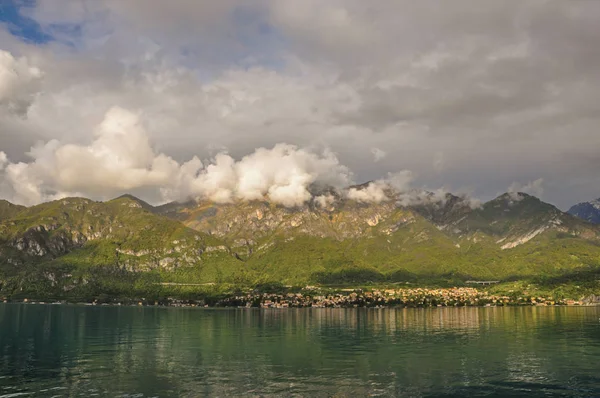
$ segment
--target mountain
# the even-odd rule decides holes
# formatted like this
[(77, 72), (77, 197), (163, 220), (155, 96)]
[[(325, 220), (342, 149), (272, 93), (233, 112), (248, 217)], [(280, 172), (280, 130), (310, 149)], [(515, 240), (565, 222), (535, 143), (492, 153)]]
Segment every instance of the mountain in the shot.
[(112, 285), (132, 273), (157, 272), (172, 272), (179, 269), (199, 269), (211, 282), (217, 273), (227, 272), (227, 266), (235, 262), (219, 240), (188, 228), (178, 222), (151, 212), (136, 198), (125, 196), (104, 203), (82, 198), (67, 198), (24, 209), (11, 218), (0, 221), (0, 283), (3, 292), (28, 289), (42, 278), (45, 282), (43, 289), (58, 288), (68, 290), (103, 279)]
[(431, 193), (419, 196), (415, 203), (407, 205), (400, 204), (397, 198), (379, 203), (367, 204), (336, 197), (324, 208), (313, 200), (302, 207), (288, 208), (277, 206), (265, 201), (243, 202), (232, 204), (217, 204), (209, 202), (192, 202), (162, 213), (180, 221), (190, 228), (230, 241), (241, 239), (259, 241), (279, 236), (293, 236), (299, 234), (324, 238), (330, 238), (340, 241), (370, 237), (378, 234), (391, 235), (397, 232), (404, 223), (420, 222), (436, 228), (447, 239), (455, 241), (481, 236), (491, 239), (501, 250), (518, 246), (546, 232), (559, 232), (593, 240), (598, 238), (598, 229), (585, 223), (553, 206), (525, 193), (506, 193), (478, 207), (473, 205), (466, 199), (448, 193), (439, 199)]
[(13, 204), (5, 200), (0, 200), (0, 221), (6, 219), (10, 218), (16, 215), (21, 211), (25, 209), (25, 207), (23, 206)]
[(471, 203), (463, 198), (447, 193), (440, 199), (433, 198), (430, 194), (429, 199), (412, 206), (414, 210), (433, 223), (443, 229), (447, 229), (452, 225), (463, 220), (466, 217), (473, 212), (474, 208)]
[[(295, 208), (282, 207), (266, 200), (220, 204), (208, 201), (173, 203), (155, 207), (129, 194), (104, 203), (82, 198), (68, 198), (27, 208), (5, 205), (4, 218), (0, 218), (0, 293), (15, 295), (32, 291), (53, 291), (55, 295), (127, 294), (133, 290), (148, 291), (160, 286), (177, 286), (177, 294), (193, 294), (194, 288), (184, 286), (246, 286), (274, 282), (296, 285), (317, 284), (357, 284), (375, 282), (405, 282), (418, 280), (515, 279), (537, 276), (557, 276), (600, 265), (600, 229), (532, 196), (522, 193), (506, 193), (480, 206), (463, 197), (422, 192), (405, 195), (386, 193), (388, 198), (377, 203), (366, 203), (341, 196), (334, 191), (324, 191), (321, 196)], [(364, 184), (356, 190), (369, 189)]]
[(455, 222), (454, 226), (460, 234), (473, 234), (478, 232), (495, 239), (495, 243), (500, 245), (501, 249), (513, 248), (529, 241), (540, 235), (550, 232), (558, 232), (593, 240), (598, 239), (598, 229), (593, 227), (547, 203), (541, 201), (536, 197), (523, 193), (505, 193), (465, 216)]
[[(259, 268), (275, 263), (263, 273), (288, 281), (309, 280), (315, 275), (343, 273), (348, 270), (367, 270), (372, 273), (390, 275), (427, 275), (460, 274), (483, 278), (495, 278), (552, 273), (596, 263), (600, 252), (598, 244), (600, 238), (598, 229), (532, 196), (522, 193), (506, 193), (480, 207), (474, 206), (468, 199), (448, 194), (440, 199), (432, 194), (420, 195), (414, 205), (399, 205), (401, 197), (370, 205), (337, 197), (323, 208), (314, 200), (299, 208), (287, 208), (260, 201), (225, 204), (202, 202), (180, 207), (170, 215), (191, 228), (223, 240), (251, 267)], [(558, 242), (563, 250), (555, 250)]]
[(585, 202), (579, 203), (571, 207), (568, 211), (568, 213), (583, 220), (587, 221), (594, 224), (600, 224), (600, 198), (589, 202)]
[(130, 203), (134, 208), (136, 203), (139, 207), (143, 209), (151, 212), (155, 212), (155, 207), (144, 201), (132, 195), (128, 194), (125, 194), (120, 196), (113, 200), (113, 201), (117, 201), (121, 200), (124, 202)]

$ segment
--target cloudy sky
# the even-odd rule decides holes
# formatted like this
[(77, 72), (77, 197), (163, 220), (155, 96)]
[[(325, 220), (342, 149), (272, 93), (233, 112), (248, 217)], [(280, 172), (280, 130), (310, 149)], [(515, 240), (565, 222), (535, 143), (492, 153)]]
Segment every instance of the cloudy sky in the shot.
[(600, 197), (600, 1), (524, 0), (317, 1), (77, 0), (1, 0), (0, 9), (0, 197), (28, 205), (67, 195), (83, 195), (102, 200), (129, 191), (155, 203), (201, 194), (222, 200), (268, 196), (283, 203), (305, 200), (307, 186), (318, 181), (339, 186), (402, 175), (405, 186), (468, 193), (485, 201), (507, 190), (527, 190), (564, 209), (577, 202)]

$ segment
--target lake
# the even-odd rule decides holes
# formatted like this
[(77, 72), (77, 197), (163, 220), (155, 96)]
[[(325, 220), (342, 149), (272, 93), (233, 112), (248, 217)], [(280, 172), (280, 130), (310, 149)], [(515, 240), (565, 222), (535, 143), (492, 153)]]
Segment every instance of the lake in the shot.
[(0, 397), (127, 397), (278, 396), (358, 397), (367, 396), (600, 396), (600, 307), (546, 307), (387, 309), (210, 309), (22, 304), (0, 304)]

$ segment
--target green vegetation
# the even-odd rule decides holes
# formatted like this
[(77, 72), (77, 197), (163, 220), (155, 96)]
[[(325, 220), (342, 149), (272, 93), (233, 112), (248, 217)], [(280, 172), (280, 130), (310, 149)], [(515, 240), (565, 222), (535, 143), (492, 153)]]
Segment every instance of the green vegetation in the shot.
[(15, 216), (22, 211), (26, 209), (24, 206), (21, 206), (13, 204), (5, 200), (0, 200), (0, 221), (7, 219), (9, 219)]
[[(264, 202), (249, 202), (223, 205), (190, 203), (155, 207), (128, 195), (103, 203), (81, 198), (68, 198), (27, 208), (0, 201), (0, 296), (16, 298), (30, 297), (77, 300), (135, 297), (160, 300), (170, 296), (190, 299), (220, 297), (239, 291), (278, 286), (381, 287), (403, 285), (441, 287), (464, 286), (467, 280), (502, 280), (494, 289), (526, 290), (525, 286), (534, 286), (540, 293), (560, 296), (599, 293), (600, 243), (598, 227), (582, 222), (535, 198), (523, 195), (516, 200), (507, 194), (485, 204), (481, 209), (470, 209), (455, 196), (440, 204), (401, 209), (392, 203), (367, 205), (344, 201), (332, 211), (316, 208), (286, 209)], [(517, 242), (508, 248), (502, 248), (506, 242)]]

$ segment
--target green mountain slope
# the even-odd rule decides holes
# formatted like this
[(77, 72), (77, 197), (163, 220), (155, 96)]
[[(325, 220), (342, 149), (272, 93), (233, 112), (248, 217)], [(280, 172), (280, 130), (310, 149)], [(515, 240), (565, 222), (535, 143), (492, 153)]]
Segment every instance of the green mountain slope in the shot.
[(335, 197), (325, 202), (312, 201), (299, 208), (287, 208), (264, 201), (218, 204), (207, 202), (173, 203), (155, 207), (128, 195), (103, 203), (81, 198), (69, 198), (26, 208), (5, 205), (5, 218), (0, 220), (0, 293), (10, 295), (52, 291), (57, 296), (69, 295), (128, 294), (132, 291), (149, 292), (161, 290), (182, 293), (189, 286), (248, 286), (274, 282), (297, 285), (312, 284), (357, 284), (373, 282), (410, 282), (429, 280), (510, 279), (538, 276), (554, 277), (600, 267), (600, 243), (598, 227), (575, 218), (527, 194), (508, 193), (478, 207), (472, 207), (468, 200), (449, 194), (440, 199), (425, 195), (415, 205), (405, 206), (394, 199), (370, 204)]
[(587, 239), (598, 239), (598, 228), (561, 211), (552, 205), (545, 203), (534, 197), (523, 193), (508, 193), (484, 204), (482, 208), (473, 211), (465, 217), (454, 224), (460, 233), (471, 234), (477, 232), (481, 232), (491, 237), (497, 238), (496, 242), (504, 249), (515, 247), (526, 242), (547, 231), (555, 231), (583, 237)]
[(20, 212), (26, 208), (23, 206), (13, 204), (5, 200), (0, 200), (0, 221), (6, 219), (8, 219), (15, 216)]
[(377, 204), (365, 204), (339, 199), (324, 208), (312, 202), (301, 208), (289, 209), (258, 201), (222, 205), (207, 203), (181, 205), (170, 215), (194, 229), (219, 237), (230, 244), (233, 250), (264, 278), (287, 281), (312, 280), (328, 280), (327, 274), (342, 276), (354, 273), (401, 280), (420, 275), (461, 275), (476, 278), (502, 278), (541, 274), (553, 275), (568, 270), (600, 263), (598, 244), (599, 231), (597, 227), (581, 221), (534, 197), (521, 193), (507, 193), (475, 209), (466, 199), (447, 194), (444, 200), (433, 200), (407, 207), (398, 206), (393, 200)]
[(101, 203), (82, 198), (69, 198), (43, 204), (25, 209), (12, 218), (0, 222), (0, 277), (3, 293), (30, 289), (37, 284), (41, 284), (40, 289), (57, 290), (72, 290), (103, 280), (104, 288), (125, 281), (121, 289), (131, 289), (131, 275), (137, 275), (134, 280), (145, 273), (158, 275), (162, 273), (175, 274), (179, 268), (194, 268), (200, 275), (205, 268), (210, 276), (217, 263), (222, 268), (240, 262), (232, 257), (220, 240), (188, 228), (178, 222), (148, 211), (136, 199), (129, 197), (122, 197), (105, 203)]

